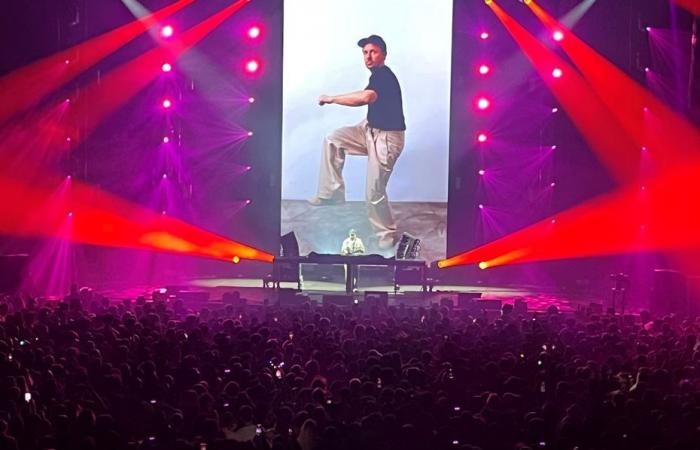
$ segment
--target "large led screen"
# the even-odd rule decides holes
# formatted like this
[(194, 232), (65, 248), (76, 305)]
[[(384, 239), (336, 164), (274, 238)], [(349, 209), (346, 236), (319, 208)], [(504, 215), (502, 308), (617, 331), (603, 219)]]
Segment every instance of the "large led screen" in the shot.
[(300, 253), (341, 253), (344, 240), (352, 228), (363, 242), (365, 252), (391, 256), (404, 232), (422, 241), (421, 258), (431, 261), (444, 257), (446, 245), (452, 2), (445, 0), (429, 3), (417, 0), (357, 0), (350, 2), (334, 0), (294, 0), (285, 2), (284, 20), (282, 197), (281, 234), (294, 231), (299, 242)]

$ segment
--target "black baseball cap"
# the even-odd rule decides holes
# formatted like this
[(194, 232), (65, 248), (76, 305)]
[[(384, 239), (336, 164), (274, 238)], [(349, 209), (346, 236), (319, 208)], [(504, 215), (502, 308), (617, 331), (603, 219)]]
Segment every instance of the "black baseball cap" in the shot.
[(363, 48), (366, 45), (370, 43), (374, 44), (381, 48), (384, 54), (388, 53), (385, 41), (381, 37), (377, 35), (371, 35), (358, 41), (358, 46)]

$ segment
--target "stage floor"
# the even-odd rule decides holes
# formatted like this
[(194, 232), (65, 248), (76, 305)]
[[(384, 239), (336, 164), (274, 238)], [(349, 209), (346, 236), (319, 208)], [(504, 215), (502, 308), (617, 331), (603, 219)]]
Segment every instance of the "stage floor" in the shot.
[[(499, 300), (505, 303), (512, 303), (517, 299), (527, 302), (529, 311), (543, 311), (554, 304), (561, 311), (569, 312), (586, 307), (592, 303), (601, 303), (601, 299), (590, 296), (573, 295), (535, 286), (514, 287), (474, 285), (444, 285), (436, 286), (433, 292), (422, 292), (420, 286), (404, 286), (395, 294), (391, 285), (374, 285), (362, 287), (352, 295), (362, 299), (366, 291), (381, 291), (389, 293), (389, 305), (405, 303), (408, 306), (428, 306), (433, 303), (439, 303), (442, 298), (451, 298), (456, 304), (459, 293), (470, 292), (477, 292), (482, 294), (481, 298)], [(209, 300), (204, 304), (220, 305), (224, 293), (236, 291), (252, 305), (261, 304), (266, 300), (272, 303), (276, 302), (278, 290), (263, 287), (261, 279), (239, 278), (198, 278), (200, 279), (183, 280), (175, 285), (178, 289), (193, 292), (207, 292)], [(146, 286), (123, 288), (116, 286), (97, 286), (96, 290), (111, 299), (117, 300), (142, 296), (150, 299), (154, 291), (167, 286)], [(324, 294), (343, 294), (345, 288), (344, 284), (336, 282), (306, 281), (303, 286), (302, 293), (309, 296), (312, 300), (320, 301)], [(296, 289), (296, 284), (283, 283), (282, 288)], [(203, 306), (201, 301), (197, 306)]]

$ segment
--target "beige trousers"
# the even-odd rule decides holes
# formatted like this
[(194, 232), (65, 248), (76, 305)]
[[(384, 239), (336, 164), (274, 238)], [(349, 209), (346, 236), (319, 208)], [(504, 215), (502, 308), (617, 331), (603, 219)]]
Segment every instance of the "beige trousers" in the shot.
[(380, 240), (385, 241), (395, 238), (396, 228), (387, 196), (386, 187), (396, 162), (404, 146), (404, 131), (387, 131), (369, 127), (368, 122), (364, 120), (357, 125), (336, 129), (324, 139), (321, 162), (318, 197), (325, 199), (344, 200), (345, 194), (345, 186), (342, 174), (346, 154), (368, 156), (365, 194), (369, 220)]

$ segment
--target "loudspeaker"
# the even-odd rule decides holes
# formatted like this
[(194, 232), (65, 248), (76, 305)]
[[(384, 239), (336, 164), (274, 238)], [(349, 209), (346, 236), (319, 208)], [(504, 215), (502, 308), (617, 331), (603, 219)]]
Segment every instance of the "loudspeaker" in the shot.
[(285, 307), (296, 306), (300, 306), (309, 300), (309, 296), (298, 294), (298, 291), (294, 289), (284, 288), (280, 288), (278, 291), (278, 300), (279, 306)]
[(653, 273), (653, 285), (650, 302), (650, 312), (657, 317), (673, 313), (674, 314), (685, 315), (689, 313), (688, 302), (688, 289), (686, 277), (681, 273), (675, 270), (655, 269)]
[(440, 299), (440, 306), (450, 308), (448, 309), (453, 309), (454, 307), (454, 302), (452, 299), (445, 297), (444, 297)]
[(322, 301), (324, 305), (346, 306), (350, 307), (353, 303), (353, 295), (322, 295)]
[(486, 311), (500, 311), (502, 306), (502, 301), (497, 299), (484, 299), (482, 300), (477, 300), (476, 303), (479, 308)]
[(410, 266), (404, 267), (400, 266), (396, 266), (395, 271), (394, 279), (396, 284), (400, 286), (403, 285), (422, 285), (424, 281), (424, 272), (422, 268), (417, 266)]
[(385, 308), (388, 307), (388, 293), (383, 291), (365, 291), (364, 296), (364, 301), (366, 305), (377, 304)]
[(0, 292), (9, 293), (16, 292), (20, 288), (24, 274), (28, 265), (28, 255), (24, 254), (19, 254), (15, 255), (0, 255)]
[(297, 239), (295, 233), (292, 231), (280, 237), (281, 252), (281, 256), (286, 257), (294, 257), (299, 256), (299, 248)]
[(528, 308), (527, 306), (527, 302), (521, 299), (515, 299), (513, 307), (513, 313), (516, 315), (523, 315), (527, 313)]
[(152, 292), (152, 300), (155, 301), (167, 301), (169, 297), (169, 296), (168, 292), (166, 288), (160, 288), (162, 289), (157, 289)]
[(231, 305), (235, 307), (245, 307), (247, 304), (247, 299), (241, 297), (239, 291), (235, 291), (231, 292), (225, 292), (222, 297), (222, 302), (226, 305)]
[(395, 255), (395, 259), (417, 259), (420, 253), (421, 247), (421, 243), (420, 239), (414, 237), (407, 233), (403, 233), (399, 242), (396, 249)]
[(603, 313), (603, 305), (600, 303), (590, 303), (588, 306), (588, 313), (591, 314), (595, 315), (599, 315)]
[(299, 284), (300, 280), (300, 264), (296, 262), (288, 262), (277, 259), (273, 263), (273, 270), (272, 279), (274, 283), (285, 282), (293, 282)]
[(184, 301), (197, 302), (208, 302), (210, 297), (209, 292), (203, 291), (181, 291), (176, 293), (176, 298)]
[(459, 308), (467, 308), (471, 306), (477, 299), (481, 298), (481, 293), (475, 292), (464, 292), (462, 293), (458, 293), (458, 299), (457, 303)]

